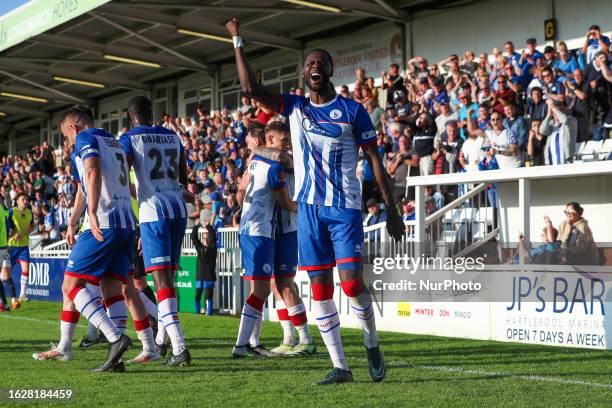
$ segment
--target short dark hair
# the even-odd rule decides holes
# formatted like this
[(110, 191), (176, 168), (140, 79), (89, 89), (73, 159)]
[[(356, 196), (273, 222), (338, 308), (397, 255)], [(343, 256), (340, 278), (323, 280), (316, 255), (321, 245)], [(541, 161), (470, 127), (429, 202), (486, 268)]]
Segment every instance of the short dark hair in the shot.
[(270, 132), (286, 133), (290, 133), (290, 129), (288, 125), (280, 121), (271, 121), (266, 125), (265, 130), (265, 134), (267, 134)]
[(60, 129), (63, 124), (68, 118), (74, 118), (78, 125), (83, 127), (86, 126), (92, 127), (94, 124), (94, 118), (92, 110), (88, 107), (83, 105), (76, 105), (68, 109), (63, 112), (60, 118), (59, 123)]
[(582, 216), (584, 211), (583, 207), (577, 202), (570, 202), (566, 204), (566, 207), (570, 206), (577, 212), (579, 216)]
[(141, 116), (145, 116), (150, 117), (152, 110), (152, 106), (151, 101), (147, 98), (143, 96), (137, 96), (132, 98), (128, 104), (128, 113)]
[(329, 60), (331, 65), (333, 66), (333, 59), (330, 53), (327, 51), (323, 49), (319, 48), (314, 48), (305, 54), (304, 59), (304, 63), (305, 61), (307, 56), (314, 52), (318, 52), (324, 54)]
[(248, 134), (249, 134), (253, 137), (260, 140), (263, 143), (265, 143), (265, 126), (262, 124), (258, 122), (255, 122), (251, 123), (248, 129)]
[(395, 63), (391, 63), (393, 64), (390, 64), (390, 68), (399, 69), (399, 65)]

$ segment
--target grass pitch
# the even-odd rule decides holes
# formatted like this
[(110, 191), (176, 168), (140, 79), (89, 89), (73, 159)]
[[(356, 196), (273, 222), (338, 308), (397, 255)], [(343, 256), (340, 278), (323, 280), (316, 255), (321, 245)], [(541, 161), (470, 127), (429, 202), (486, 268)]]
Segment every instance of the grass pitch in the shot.
[[(341, 406), (349, 407), (450, 406), (608, 406), (612, 400), (612, 352), (597, 351), (400, 334), (382, 332), (380, 337), (389, 367), (388, 377), (383, 383), (372, 383), (367, 372), (367, 364), (360, 331), (345, 329), (342, 333), (348, 359), (356, 382), (339, 386), (315, 387), (310, 384), (325, 375), (331, 366), (317, 330), (313, 330), (320, 353), (314, 357), (237, 360), (230, 356), (239, 321), (236, 317), (209, 317), (182, 313), (181, 318), (193, 358), (192, 367), (172, 369), (157, 363), (129, 367), (125, 374), (91, 374), (88, 370), (104, 360), (107, 350), (99, 345), (85, 351), (77, 349), (78, 341), (86, 332), (86, 321), (81, 318), (75, 339), (74, 360), (70, 362), (34, 361), (31, 353), (46, 349), (51, 341), (59, 340), (59, 314), (61, 306), (57, 303), (29, 302), (18, 311), (0, 315), (0, 388), (36, 389), (69, 388), (75, 390), (75, 399), (62, 403), (66, 406), (101, 407), (151, 407), (216, 406), (280, 407)], [(262, 331), (262, 343), (274, 347), (282, 334), (279, 324), (265, 322)], [(57, 402), (0, 402), (0, 406), (55, 406)], [(137, 354), (140, 345), (133, 331), (128, 331), (136, 346), (125, 355), (130, 358)]]

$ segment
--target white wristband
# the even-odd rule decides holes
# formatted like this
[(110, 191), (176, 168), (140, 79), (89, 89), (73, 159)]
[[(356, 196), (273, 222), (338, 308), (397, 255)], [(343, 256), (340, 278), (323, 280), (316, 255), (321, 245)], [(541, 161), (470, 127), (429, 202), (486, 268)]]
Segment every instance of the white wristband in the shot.
[(242, 38), (239, 36), (233, 36), (232, 39), (234, 46), (234, 48), (243, 47), (243, 45)]

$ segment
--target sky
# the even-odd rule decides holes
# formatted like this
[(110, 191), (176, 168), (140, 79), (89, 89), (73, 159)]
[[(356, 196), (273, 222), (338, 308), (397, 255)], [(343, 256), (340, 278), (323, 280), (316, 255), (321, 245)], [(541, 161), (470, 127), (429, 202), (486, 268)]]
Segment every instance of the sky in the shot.
[(2, 16), (7, 13), (16, 8), (30, 1), (31, 0), (0, 0), (0, 16)]

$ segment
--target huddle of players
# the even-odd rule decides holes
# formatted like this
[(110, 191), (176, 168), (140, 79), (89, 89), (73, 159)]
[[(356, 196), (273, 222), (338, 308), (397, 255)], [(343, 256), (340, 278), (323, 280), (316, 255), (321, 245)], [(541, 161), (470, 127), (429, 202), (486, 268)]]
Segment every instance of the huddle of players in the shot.
[[(170, 366), (189, 365), (191, 360), (177, 313), (176, 291), (173, 286), (173, 274), (178, 266), (187, 213), (184, 200), (192, 198), (181, 186), (186, 184), (187, 174), (185, 156), (181, 142), (176, 134), (162, 127), (153, 125), (151, 103), (146, 97), (136, 97), (130, 101), (127, 111), (133, 128), (118, 140), (104, 130), (93, 127), (93, 114), (88, 108), (77, 106), (65, 111), (60, 120), (61, 133), (74, 145), (72, 158), (78, 184), (73, 214), (68, 225), (67, 242), (72, 248), (67, 264), (62, 287), (64, 299), (60, 325), (61, 340), (49, 350), (32, 355), (37, 360), (72, 360), (72, 343), (79, 318), (82, 314), (94, 328), (100, 331), (109, 344), (109, 351), (105, 362), (92, 371), (125, 371), (122, 355), (133, 345), (125, 333), (128, 308), (131, 314), (138, 337), (143, 345), (143, 351), (129, 362), (138, 363), (159, 360), (166, 351), (166, 338), (170, 340), (172, 351), (165, 364)], [(134, 280), (133, 261), (135, 249), (142, 253), (145, 272), (153, 274), (158, 302), (157, 309), (146, 294), (148, 285), (141, 274)], [(140, 240), (136, 249), (136, 219), (131, 205), (130, 168), (134, 169), (140, 227)], [(148, 315), (157, 316), (158, 332), (155, 339)], [(76, 240), (78, 220), (86, 210), (83, 229)]]
[[(226, 24), (233, 41), (239, 78), (243, 92), (289, 118), (295, 165), (295, 202), (291, 201), (286, 183), (288, 169), (256, 149), (264, 143), (281, 150), (288, 150), (289, 136), (286, 128), (270, 126), (265, 133), (263, 143), (260, 136), (249, 136), (249, 142), (253, 156), (239, 190), (243, 206), (239, 238), (246, 280), (251, 280), (251, 292), (243, 307), (237, 341), (232, 354), (237, 357), (263, 354), (257, 337), (264, 303), (271, 290), (271, 279), (274, 274), (277, 298), (287, 304), (287, 314), (300, 333), (299, 353), (313, 353), (315, 349), (307, 326), (305, 308), (298, 299), (293, 280), (295, 261), (279, 258), (299, 248), (298, 263), (310, 276), (314, 312), (321, 335), (330, 355), (334, 368), (327, 376), (314, 384), (323, 385), (352, 381), (353, 377), (346, 360), (340, 336), (340, 320), (334, 300), (333, 266), (337, 264), (342, 288), (362, 326), (370, 377), (377, 382), (385, 378), (386, 368), (377, 333), (371, 297), (363, 281), (361, 250), (363, 239), (360, 187), (356, 178), (357, 154), (360, 147), (370, 164), (388, 209), (395, 208), (388, 181), (375, 145), (376, 133), (362, 104), (337, 96), (330, 79), (333, 75), (333, 60), (327, 51), (316, 49), (306, 54), (302, 74), (310, 92), (310, 98), (275, 93), (258, 84), (245, 56), (237, 18)], [(159, 331), (165, 330), (172, 342), (173, 353), (167, 363), (171, 366), (189, 364), (190, 360), (176, 311), (176, 296), (172, 283), (172, 270), (177, 266), (185, 225), (186, 212), (179, 180), (185, 185), (186, 169), (184, 154), (178, 136), (160, 127), (151, 127), (151, 103), (144, 98), (135, 98), (127, 109), (134, 128), (121, 138), (121, 144), (103, 130), (93, 128), (92, 112), (77, 107), (62, 115), (61, 130), (74, 144), (75, 165), (81, 182), (71, 225), (76, 222), (87, 205), (86, 229), (75, 242), (73, 228), (68, 229), (68, 240), (74, 247), (69, 259), (63, 286), (65, 295), (60, 344), (49, 351), (35, 354), (38, 359), (70, 359), (69, 349), (79, 315), (83, 314), (110, 341), (107, 360), (96, 371), (123, 370), (122, 354), (132, 345), (120, 326), (126, 319), (125, 313), (119, 316), (113, 311), (114, 299), (118, 303), (123, 288), (140, 339), (147, 350), (153, 336), (142, 301), (129, 289), (134, 284), (128, 273), (131, 263), (135, 222), (129, 203), (129, 166), (133, 165), (136, 174), (145, 270), (153, 273), (157, 290)], [(387, 229), (396, 240), (401, 238), (404, 228), (398, 212), (389, 210)], [(85, 285), (99, 283), (109, 312), (104, 311), (101, 296)], [(298, 236), (292, 243), (292, 215), (297, 209)], [(280, 208), (287, 213), (280, 215), (280, 236), (276, 230)]]

